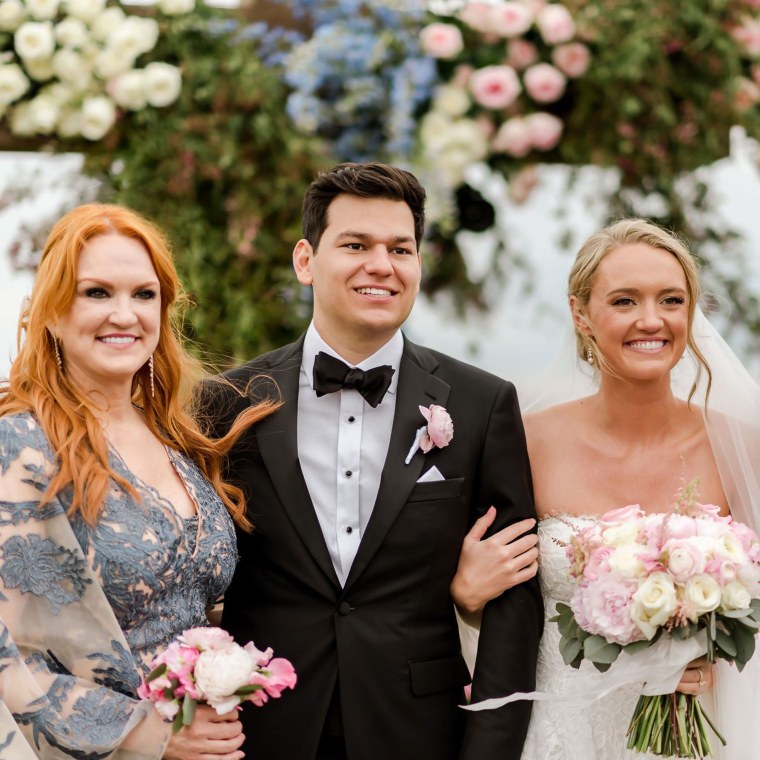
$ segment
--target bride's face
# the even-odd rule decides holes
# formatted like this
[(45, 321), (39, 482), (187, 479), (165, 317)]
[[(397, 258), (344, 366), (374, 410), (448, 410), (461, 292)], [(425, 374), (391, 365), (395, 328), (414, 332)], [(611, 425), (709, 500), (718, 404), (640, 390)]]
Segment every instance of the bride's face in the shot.
[(688, 294), (685, 274), (677, 259), (670, 253), (642, 243), (621, 246), (607, 255), (600, 264), (595, 274), (590, 298), (585, 311), (599, 350), (615, 374), (627, 380), (652, 381), (666, 376), (681, 357), (686, 347), (688, 335)]

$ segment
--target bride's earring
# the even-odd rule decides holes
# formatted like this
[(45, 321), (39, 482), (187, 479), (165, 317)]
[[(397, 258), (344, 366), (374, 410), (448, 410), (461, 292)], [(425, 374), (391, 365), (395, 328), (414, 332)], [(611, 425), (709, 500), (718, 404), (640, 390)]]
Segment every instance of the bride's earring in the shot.
[(594, 357), (592, 349), (590, 345), (588, 345), (586, 349), (586, 360), (588, 364), (593, 366), (594, 362)]

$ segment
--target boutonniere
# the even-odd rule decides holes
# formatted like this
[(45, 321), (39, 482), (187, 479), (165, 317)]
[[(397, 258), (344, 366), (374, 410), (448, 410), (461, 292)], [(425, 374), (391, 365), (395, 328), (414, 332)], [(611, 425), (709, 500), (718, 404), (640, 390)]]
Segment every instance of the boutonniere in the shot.
[(435, 447), (442, 448), (447, 446), (453, 438), (454, 427), (451, 417), (444, 407), (437, 405), (432, 405), (428, 407), (420, 406), (418, 407), (427, 424), (417, 429), (414, 441), (405, 460), (407, 466), (418, 449), (426, 453)]

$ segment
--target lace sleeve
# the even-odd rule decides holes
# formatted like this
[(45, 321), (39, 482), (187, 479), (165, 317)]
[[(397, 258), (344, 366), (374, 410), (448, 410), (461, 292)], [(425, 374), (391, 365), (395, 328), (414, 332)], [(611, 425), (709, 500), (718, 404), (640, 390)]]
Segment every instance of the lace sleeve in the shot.
[(41, 508), (39, 504), (54, 466), (48, 444), (30, 415), (0, 418), (0, 747), (28, 745), (12, 757), (25, 758), (24, 751), (31, 752), (30, 757), (55, 758), (155, 760), (162, 755), (169, 729), (151, 706), (135, 698), (139, 678), (137, 666), (105, 596), (83, 554), (60, 503), (55, 499)]

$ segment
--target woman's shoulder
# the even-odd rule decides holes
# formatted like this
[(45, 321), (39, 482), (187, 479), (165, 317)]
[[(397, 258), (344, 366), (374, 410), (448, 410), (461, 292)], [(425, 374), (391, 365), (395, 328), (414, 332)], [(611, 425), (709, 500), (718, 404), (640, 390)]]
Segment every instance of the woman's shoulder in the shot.
[(46, 435), (35, 416), (30, 412), (21, 412), (0, 416), (0, 467), (3, 471), (14, 461), (19, 458), (21, 452), (29, 450), (40, 453), (45, 459), (50, 460), (54, 459), (50, 444)]
[(527, 414), (523, 418), (527, 436), (542, 438), (546, 436), (556, 436), (564, 431), (572, 435), (576, 434), (578, 425), (582, 425), (584, 420), (587, 416), (588, 405), (592, 397), (585, 397), (549, 407), (540, 411)]

